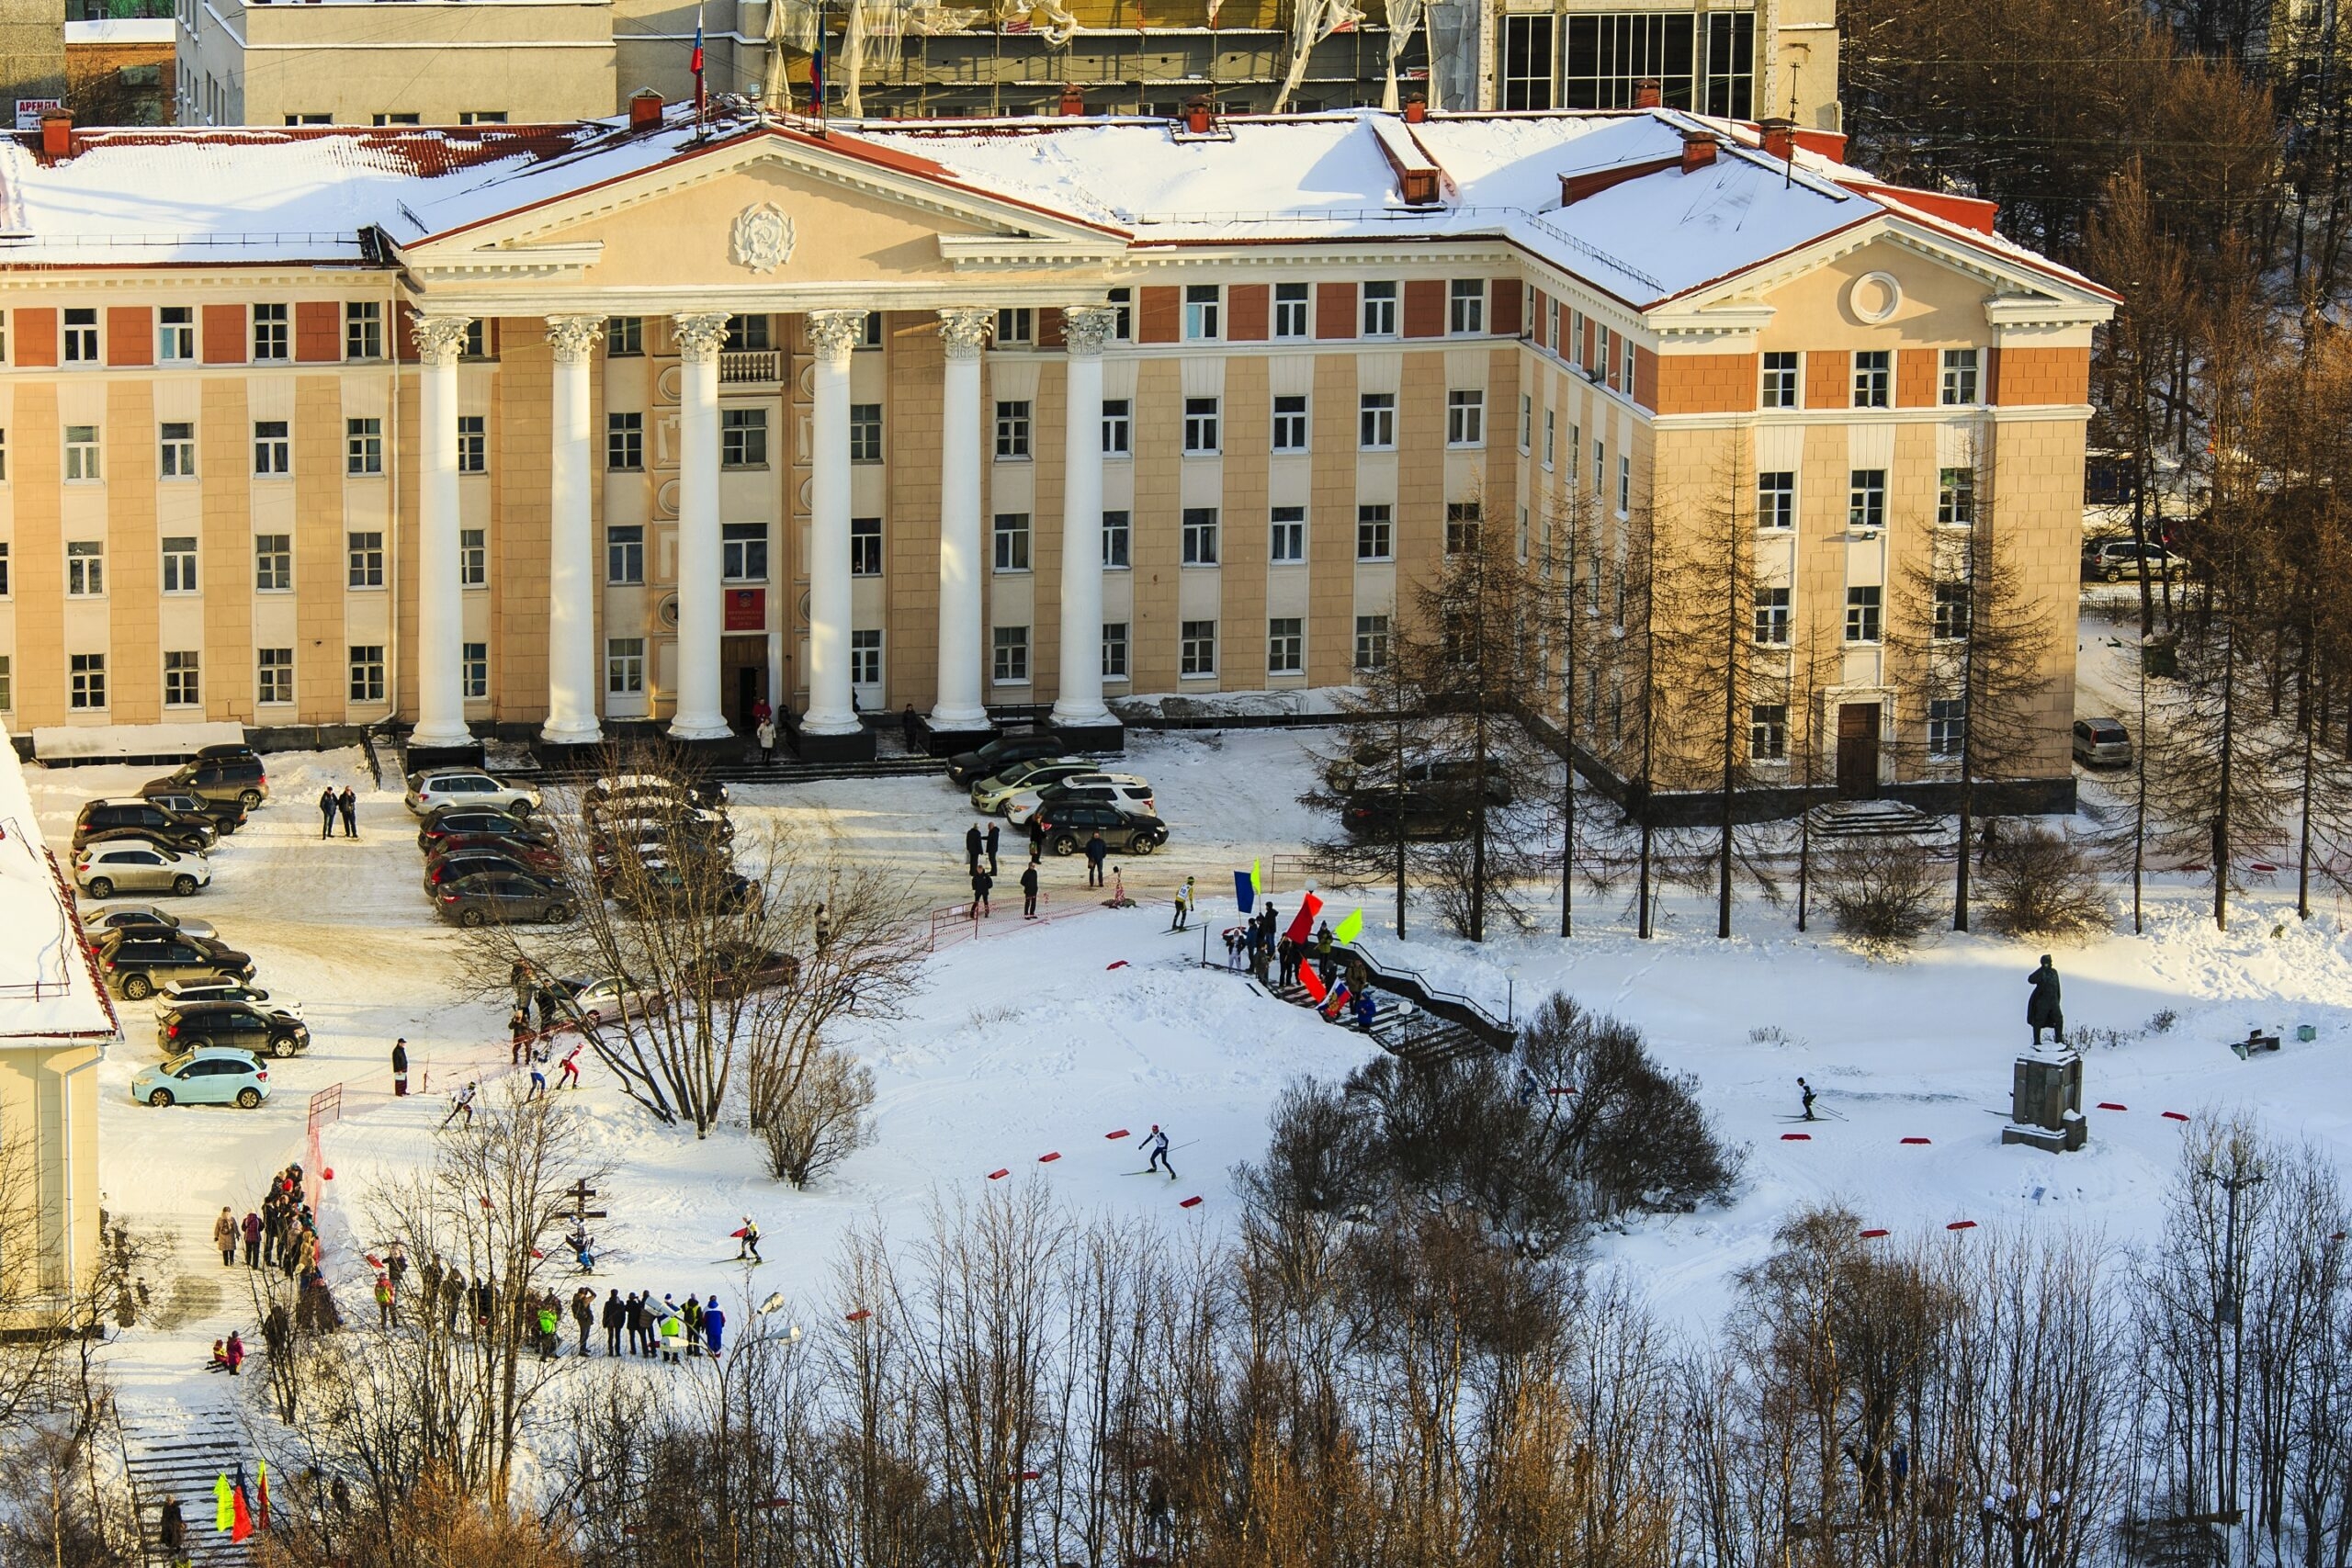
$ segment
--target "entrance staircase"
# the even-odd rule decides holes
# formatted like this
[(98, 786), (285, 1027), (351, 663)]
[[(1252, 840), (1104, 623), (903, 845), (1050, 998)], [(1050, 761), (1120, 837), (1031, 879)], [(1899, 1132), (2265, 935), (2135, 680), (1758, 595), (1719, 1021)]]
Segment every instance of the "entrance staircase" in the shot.
[(1940, 830), (1939, 820), (1903, 802), (1884, 799), (1838, 800), (1812, 808), (1806, 816), (1813, 835), (1826, 840), (1910, 838), (1917, 839)]
[[(1432, 1066), (1485, 1053), (1490, 1048), (1466, 1026), (1439, 1017), (1394, 994), (1377, 991), (1370, 1035), (1386, 1052), (1414, 1066)], [(1295, 984), (1270, 988), (1272, 996), (1296, 1006), (1312, 1008), (1317, 1005), (1303, 987)], [(1356, 1028), (1351, 1003), (1346, 1027)]]
[[(167, 1416), (160, 1412), (125, 1418), (126, 1475), (140, 1518), (143, 1562), (162, 1566), (170, 1560), (161, 1544), (161, 1518), (165, 1501), (178, 1500), (187, 1528), (183, 1557), (196, 1568), (250, 1564), (251, 1551), (214, 1528), (218, 1506), (213, 1489), (218, 1477), (225, 1473), (233, 1478), (250, 1450), (232, 1407), (225, 1404), (212, 1408)], [(247, 1471), (249, 1498), (256, 1481), (254, 1472)]]

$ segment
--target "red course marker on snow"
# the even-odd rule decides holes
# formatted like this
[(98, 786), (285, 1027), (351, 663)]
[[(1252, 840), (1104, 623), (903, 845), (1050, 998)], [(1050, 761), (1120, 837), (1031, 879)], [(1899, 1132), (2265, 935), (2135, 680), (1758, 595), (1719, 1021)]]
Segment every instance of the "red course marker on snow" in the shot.
[(334, 1174), (332, 1168), (322, 1168), (321, 1174), (322, 1180), (334, 1180)]
[(862, 1322), (872, 1316), (869, 1309), (859, 1309), (845, 1314), (845, 1321), (854, 1323)]
[(1204, 1200), (1200, 1195), (1195, 1195), (1180, 1201), (1180, 1207), (1187, 1209), (1200, 1205)]
[(1106, 972), (1129, 966), (1129, 961), (1120, 960), (1113, 962), (1106, 965)]
[(1115, 1140), (1126, 1137), (1130, 1135), (1129, 1130), (1122, 1128), (1104, 1134), (1106, 1140)]
[(1906, 1136), (1900, 1139), (1901, 1144), (1906, 1145), (1927, 1145), (1931, 1144), (1931, 1139), (1924, 1136)]
[(1062, 1157), (1058, 1151), (1048, 1153), (1039, 1157), (1038, 1163), (1049, 1163), (1057, 1161)]
[(1885, 1228), (1868, 1228), (1859, 1232), (1860, 1237), (1865, 1239), (1883, 1238), (1891, 1233)]
[(2252, 871), (2263, 874), (2275, 874), (2279, 868), (2276, 863), (2259, 861), (2249, 862), (2248, 868)]
[(1577, 1091), (1572, 1088), (1564, 1086), (1548, 1089), (1546, 1092), (1552, 1096), (1571, 1095)]
[(1972, 1220), (1963, 1220), (1949, 1223), (1946, 1226), (1947, 1231), (1962, 1231), (1967, 1229), (1977, 1228), (1977, 1223)]
[(2186, 1122), (2191, 1119), (2186, 1114), (2168, 1111), (2162, 1113), (2163, 1118)]
[(2128, 1111), (2128, 1106), (2116, 1102), (2098, 1102), (2096, 1108), (2105, 1111)]
[(1001, 1168), (989, 1173), (987, 1179), (991, 1180), (1000, 1179), (1009, 1175), (1009, 1168)]
[(1811, 1134), (1801, 1133), (1785, 1133), (1781, 1135), (1781, 1141), (1811, 1141)]
[(1041, 1472), (1035, 1470), (1029, 1470), (1019, 1472), (1014, 1479), (1021, 1482), (1035, 1482), (1041, 1479)]

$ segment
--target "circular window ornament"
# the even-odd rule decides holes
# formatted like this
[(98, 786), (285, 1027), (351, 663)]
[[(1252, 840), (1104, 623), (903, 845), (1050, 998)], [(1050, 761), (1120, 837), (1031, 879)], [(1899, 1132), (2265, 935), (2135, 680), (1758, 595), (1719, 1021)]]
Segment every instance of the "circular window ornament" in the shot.
[(1901, 285), (1893, 276), (1883, 272), (1871, 272), (1854, 280), (1848, 289), (1847, 303), (1852, 314), (1866, 324), (1880, 324), (1890, 319), (1901, 306), (1903, 299)]

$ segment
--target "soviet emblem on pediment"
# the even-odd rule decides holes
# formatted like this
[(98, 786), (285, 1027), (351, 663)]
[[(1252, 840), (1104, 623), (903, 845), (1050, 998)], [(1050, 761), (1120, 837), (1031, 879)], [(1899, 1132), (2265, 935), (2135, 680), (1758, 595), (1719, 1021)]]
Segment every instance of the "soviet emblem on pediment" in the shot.
[(745, 209), (734, 220), (730, 239), (730, 256), (734, 263), (760, 275), (773, 272), (789, 261), (796, 245), (795, 227), (790, 217), (771, 203), (762, 202)]

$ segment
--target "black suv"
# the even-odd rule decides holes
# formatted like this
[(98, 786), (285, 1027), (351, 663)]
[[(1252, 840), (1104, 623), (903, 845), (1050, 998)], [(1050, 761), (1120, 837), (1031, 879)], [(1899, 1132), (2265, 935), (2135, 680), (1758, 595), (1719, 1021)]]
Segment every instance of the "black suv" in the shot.
[(418, 848), (430, 852), (436, 842), (453, 839), (508, 839), (551, 850), (558, 843), (555, 830), (548, 826), (487, 807), (458, 807), (435, 811), (419, 827)]
[(115, 797), (89, 801), (81, 807), (72, 837), (72, 846), (75, 851), (93, 841), (134, 836), (144, 838), (179, 852), (209, 851), (218, 837), (209, 819), (187, 817), (144, 797)]
[(138, 795), (167, 809), (207, 821), (220, 834), (232, 833), (245, 824), (249, 813), (238, 799), (212, 800), (187, 790), (168, 776), (153, 780), (141, 785)]
[(214, 941), (190, 937), (177, 932), (149, 935), (134, 928), (116, 930), (101, 939), (96, 949), (100, 966), (108, 985), (128, 1000), (143, 999), (166, 981), (220, 978), (246, 981), (254, 976), (254, 967), (250, 956)]
[(948, 765), (949, 777), (957, 784), (967, 786), (976, 779), (998, 773), (1022, 761), (1063, 756), (1069, 749), (1048, 729), (1001, 736), (973, 751), (959, 754), (951, 759)]
[(1131, 816), (1114, 806), (1084, 802), (1042, 806), (1036, 819), (1047, 846), (1058, 856), (1080, 852), (1098, 830), (1112, 852), (1141, 856), (1149, 854), (1168, 840), (1168, 827), (1157, 818)]
[[(201, 755), (195, 761), (185, 764), (169, 776), (169, 782), (178, 788), (209, 800), (235, 801), (249, 811), (262, 804), (268, 793), (266, 772), (259, 758), (240, 747), (234, 754)], [(228, 749), (206, 748), (207, 751)]]
[(158, 1042), (169, 1056), (207, 1046), (244, 1049), (256, 1056), (288, 1057), (306, 1051), (311, 1040), (306, 1023), (289, 1013), (242, 1001), (198, 1001), (181, 1004), (158, 1015)]

